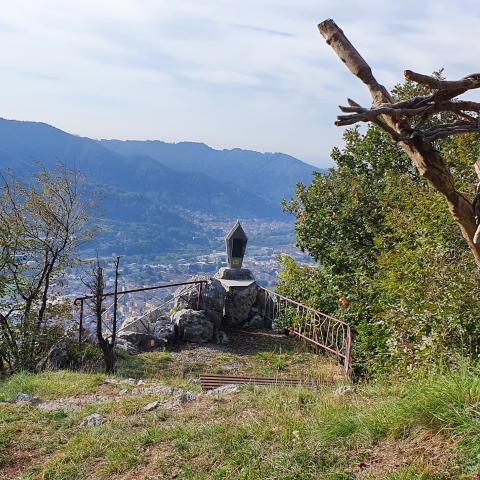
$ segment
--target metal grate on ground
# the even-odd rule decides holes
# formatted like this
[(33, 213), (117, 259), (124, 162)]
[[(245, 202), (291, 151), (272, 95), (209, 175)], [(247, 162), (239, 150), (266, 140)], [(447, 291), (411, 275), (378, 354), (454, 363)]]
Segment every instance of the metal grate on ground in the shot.
[(211, 390), (222, 386), (234, 384), (237, 385), (272, 386), (287, 386), (298, 387), (317, 388), (317, 384), (313, 381), (304, 381), (297, 379), (278, 378), (260, 377), (242, 376), (226, 375), (206, 374), (200, 376), (200, 383), (203, 390)]

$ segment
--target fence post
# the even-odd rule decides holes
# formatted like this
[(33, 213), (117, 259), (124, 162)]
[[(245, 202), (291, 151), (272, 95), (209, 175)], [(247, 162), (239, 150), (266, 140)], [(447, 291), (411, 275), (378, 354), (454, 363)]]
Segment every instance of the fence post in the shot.
[(198, 285), (198, 289), (197, 306), (197, 310), (200, 310), (201, 300), (202, 293), (203, 289), (203, 281), (201, 281)]
[(79, 328), (79, 337), (78, 342), (79, 340), (79, 346), (82, 342), (82, 338), (83, 322), (84, 301), (82, 298), (80, 301), (80, 309)]
[(349, 374), (350, 369), (351, 365), (351, 356), (352, 338), (352, 334), (351, 329), (348, 325), (347, 330), (347, 341), (344, 370), (346, 376), (350, 375)]

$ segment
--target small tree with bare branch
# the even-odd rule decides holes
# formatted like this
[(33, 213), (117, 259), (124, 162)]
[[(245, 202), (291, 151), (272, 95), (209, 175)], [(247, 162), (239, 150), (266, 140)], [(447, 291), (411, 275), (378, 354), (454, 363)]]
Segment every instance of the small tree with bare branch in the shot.
[(64, 330), (67, 300), (62, 301), (61, 279), (65, 270), (76, 262), (78, 247), (91, 237), (92, 232), (88, 228), (88, 217), (86, 204), (82, 198), (78, 174), (60, 167), (56, 172), (42, 171), (27, 184), (12, 175), (2, 177), (0, 187), (0, 361), (6, 363), (10, 370), (36, 370), (43, 355)]
[[(480, 73), (469, 75), (458, 81), (447, 81), (408, 70), (404, 72), (406, 79), (427, 87), (433, 91), (427, 95), (414, 97), (404, 101), (394, 102), (387, 89), (376, 80), (370, 67), (332, 19), (328, 19), (318, 25), (319, 31), (349, 70), (363, 82), (369, 89), (373, 102), (371, 107), (363, 107), (353, 100), (348, 99), (349, 106), (340, 106), (341, 111), (346, 115), (339, 115), (335, 124), (339, 126), (353, 125), (359, 122), (370, 122), (382, 128), (406, 153), (422, 176), (428, 180), (446, 199), (449, 209), (473, 255), (478, 269), (480, 269), (480, 230), (478, 226), (479, 212), (475, 211), (480, 202), (476, 201), (472, 202), (467, 194), (456, 189), (454, 178), (447, 163), (435, 146), (439, 140), (454, 135), (480, 132), (480, 103), (456, 98), (466, 92), (480, 87)], [(445, 123), (439, 122), (437, 118), (448, 118)]]
[(91, 295), (91, 308), (95, 317), (96, 338), (99, 346), (102, 351), (106, 373), (111, 374), (115, 371), (116, 358), (114, 349), (115, 347), (117, 331), (117, 292), (119, 263), (120, 257), (116, 257), (115, 268), (115, 286), (114, 309), (113, 318), (111, 328), (106, 327), (103, 316), (106, 310), (104, 306), (105, 294), (105, 285), (104, 270), (101, 266), (98, 256), (96, 262), (83, 281), (84, 284), (88, 289)]

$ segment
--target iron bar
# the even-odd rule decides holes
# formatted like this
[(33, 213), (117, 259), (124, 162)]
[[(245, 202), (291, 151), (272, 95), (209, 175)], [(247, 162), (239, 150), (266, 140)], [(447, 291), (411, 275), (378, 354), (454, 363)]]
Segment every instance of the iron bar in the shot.
[[(134, 289), (120, 291), (118, 294), (121, 295), (129, 293), (134, 293), (152, 290), (172, 287), (202, 283), (206, 284), (208, 282), (205, 280), (196, 280), (198, 281), (183, 282), (171, 284), (165, 284)], [(94, 298), (93, 294), (92, 295), (84, 296), (75, 298), (74, 302), (75, 306), (80, 300), (86, 300)], [(112, 296), (116, 293), (114, 292), (107, 292), (102, 295), (105, 297)]]
[[(107, 292), (103, 294), (103, 298), (111, 296), (114, 296), (114, 303), (104, 311), (109, 310), (113, 305), (114, 313), (113, 326), (115, 325), (117, 304), (119, 298), (124, 296), (125, 294), (142, 292), (173, 287), (177, 287), (187, 285), (201, 285), (198, 289), (197, 308), (198, 309), (200, 305), (202, 290), (203, 292), (203, 287), (207, 282), (207, 280), (199, 280), (186, 282), (182, 282), (170, 284), (165, 284), (139, 288), (126, 290), (118, 291), (118, 272), (116, 272), (115, 289), (113, 292)], [(75, 298), (73, 303), (76, 307), (80, 303), (79, 334), (79, 344), (82, 340), (82, 335), (84, 315), (84, 304), (85, 300), (90, 300), (96, 297), (93, 295), (88, 295)], [(106, 325), (104, 326), (113, 334), (112, 330)], [(141, 318), (139, 319), (144, 326), (146, 329), (146, 327)], [(163, 302), (162, 305), (168, 304), (168, 302)]]
[[(342, 360), (344, 372), (347, 376), (351, 366), (351, 357), (352, 335), (350, 326), (344, 321), (318, 311), (308, 306), (277, 293), (261, 287), (265, 296), (264, 306), (264, 316), (273, 322), (279, 319), (283, 315), (294, 315), (293, 322), (290, 330), (292, 334), (299, 337), (307, 343), (312, 345), (315, 349), (320, 348), (339, 357)], [(268, 308), (269, 304), (273, 306), (273, 309)]]

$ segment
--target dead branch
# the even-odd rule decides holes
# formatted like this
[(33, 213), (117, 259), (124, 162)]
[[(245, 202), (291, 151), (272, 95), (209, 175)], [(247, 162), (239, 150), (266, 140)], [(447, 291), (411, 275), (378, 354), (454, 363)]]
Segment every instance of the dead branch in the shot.
[[(458, 224), (479, 268), (480, 268), (480, 246), (475, 243), (474, 238), (477, 225), (471, 202), (465, 194), (456, 190), (454, 179), (447, 164), (434, 144), (436, 140), (458, 134), (480, 132), (480, 104), (472, 101), (458, 100), (456, 97), (472, 89), (480, 88), (480, 73), (471, 74), (457, 81), (447, 81), (408, 70), (404, 72), (406, 79), (428, 87), (433, 91), (429, 95), (419, 96), (403, 101), (394, 103), (385, 88), (374, 77), (371, 68), (332, 19), (328, 19), (318, 25), (319, 31), (349, 70), (368, 87), (373, 101), (372, 107), (366, 108), (348, 98), (348, 105), (339, 109), (347, 115), (339, 115), (335, 124), (339, 126), (346, 126), (361, 122), (370, 122), (376, 124), (392, 137), (411, 159), (420, 174), (430, 182), (446, 199), (453, 218)], [(449, 121), (452, 116), (459, 117), (450, 123), (438, 124), (438, 119), (444, 113)], [(425, 130), (420, 129), (426, 125)]]

